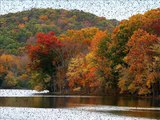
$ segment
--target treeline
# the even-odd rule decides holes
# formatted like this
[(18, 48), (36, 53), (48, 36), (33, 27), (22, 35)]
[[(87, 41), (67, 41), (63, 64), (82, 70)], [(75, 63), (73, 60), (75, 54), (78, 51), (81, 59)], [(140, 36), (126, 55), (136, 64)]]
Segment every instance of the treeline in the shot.
[(69, 29), (79, 29), (89, 27), (96, 27), (103, 30), (107, 29), (111, 32), (118, 23), (118, 21), (116, 20), (106, 20), (106, 19), (102, 17), (98, 17), (90, 13), (86, 13), (82, 11), (75, 10), (69, 11), (61, 9), (54, 9), (56, 10), (50, 9), (31, 9), (31, 10), (15, 13), (8, 13), (10, 14), (0, 16), (0, 53), (7, 53), (16, 55), (20, 54), (19, 51), (20, 48), (25, 46), (31, 39), (32, 41), (37, 32), (42, 32), (46, 33), (50, 31), (54, 31), (57, 35), (59, 35), (65, 32)]
[(54, 32), (37, 31), (37, 35), (32, 37), (29, 41), (27, 46), (19, 50), (20, 54), (17, 56), (4, 54), (0, 56), (0, 63), (1, 87), (8, 87), (29, 86), (32, 88), (39, 90), (47, 89), (52, 92), (70, 93), (93, 94), (105, 95), (106, 94), (117, 94), (121, 93), (124, 94), (156, 96), (160, 95), (160, 9), (154, 9), (142, 14), (138, 14), (131, 17), (127, 20), (123, 20), (111, 33), (111, 29), (106, 29), (96, 28), (97, 26), (75, 30), (68, 30), (60, 34), (56, 34), (57, 31), (53, 29), (49, 30)]

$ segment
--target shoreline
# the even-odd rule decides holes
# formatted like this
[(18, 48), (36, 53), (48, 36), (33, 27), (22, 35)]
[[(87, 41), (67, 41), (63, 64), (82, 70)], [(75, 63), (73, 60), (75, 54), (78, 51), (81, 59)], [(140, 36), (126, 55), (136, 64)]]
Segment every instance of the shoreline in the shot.
[[(38, 91), (30, 89), (1, 89), (0, 87), (0, 97), (3, 97), (3, 95), (2, 95), (4, 90), (7, 91), (7, 90), (12, 91), (17, 91), (15, 90), (22, 91), (24, 90), (29, 91), (33, 91), (31, 92), (33, 96), (34, 95), (37, 96), (41, 95), (39, 96), (44, 95), (50, 95), (48, 96), (52, 95), (67, 96), (81, 96), (81, 97), (85, 96), (83, 97), (87, 96), (94, 97), (94, 96), (99, 97), (103, 97), (110, 96), (114, 97), (112, 96), (119, 97), (128, 97), (135, 98), (150, 99), (160, 99), (160, 96), (141, 96), (126, 94), (116, 94), (112, 95), (108, 94), (91, 94), (93, 93), (89, 94), (79, 93), (75, 92), (65, 93), (58, 93), (60, 92), (54, 93), (50, 92), (47, 90), (42, 91)], [(5, 98), (5, 95), (4, 96)]]
[[(117, 96), (113, 99), (109, 97), (107, 99), (107, 97), (103, 99), (104, 96), (99, 96), (100, 98), (96, 96), (72, 95), (46, 95), (48, 91), (41, 91), (40, 93), (34, 90), (23, 90), (15, 89), (10, 90), (8, 89), (0, 89), (0, 96), (1, 100), (0, 113), (3, 113), (0, 115), (0, 119), (8, 120), (12, 119), (17, 120), (36, 120), (34, 119), (41, 120), (67, 120), (65, 119), (72, 120), (89, 120), (87, 119), (96, 120), (105, 120), (107, 119), (112, 120), (116, 119), (121, 120), (127, 119), (128, 120), (141, 120), (160, 119), (159, 113), (160, 111), (160, 107), (155, 106), (157, 105), (142, 104), (143, 99), (139, 101), (132, 101), (132, 98), (128, 101), (128, 98), (115, 98), (119, 96)], [(131, 101), (135, 103), (135, 104), (130, 105), (130, 101)], [(108, 101), (109, 102), (104, 102), (104, 100)], [(159, 99), (155, 101), (159, 102)], [(137, 102), (141, 102), (138, 105)], [(137, 100), (138, 99), (133, 99), (133, 100)], [(36, 93), (37, 95), (34, 94)], [(35, 97), (40, 97), (38, 98)], [(77, 97), (82, 97), (80, 98)]]

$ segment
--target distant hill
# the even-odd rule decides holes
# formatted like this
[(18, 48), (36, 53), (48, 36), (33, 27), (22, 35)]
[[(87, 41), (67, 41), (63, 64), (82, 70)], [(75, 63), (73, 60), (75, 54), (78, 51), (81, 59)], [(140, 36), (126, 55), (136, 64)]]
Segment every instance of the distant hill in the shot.
[(5, 15), (1, 15), (0, 18), (0, 52), (6, 51), (10, 53), (15, 53), (17, 49), (25, 44), (26, 40), (33, 36), (38, 32), (44, 32), (55, 31), (56, 35), (58, 35), (70, 29), (78, 29), (90, 27), (96, 27), (102, 30), (107, 30), (111, 32), (118, 24), (119, 23), (118, 21), (114, 19), (112, 20), (108, 20), (103, 17), (97, 17), (97, 16), (90, 13), (82, 12), (84, 11), (72, 10), (70, 11), (62, 9), (31, 9), (31, 10), (20, 12), (14, 13), (10, 13)]

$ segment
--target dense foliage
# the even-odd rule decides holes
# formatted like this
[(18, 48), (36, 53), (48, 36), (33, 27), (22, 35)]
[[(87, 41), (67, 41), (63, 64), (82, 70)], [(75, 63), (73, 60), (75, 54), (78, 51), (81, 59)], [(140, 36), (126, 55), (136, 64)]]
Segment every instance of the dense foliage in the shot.
[(31, 60), (30, 68), (34, 71), (36, 71), (41, 74), (46, 74), (50, 76), (51, 78), (52, 79), (47, 82), (42, 81), (46, 84), (43, 85), (45, 89), (47, 89), (51, 91), (55, 91), (54, 83), (56, 83), (56, 78), (55, 78), (57, 70), (58, 67), (62, 66), (64, 59), (62, 51), (62, 47), (65, 46), (54, 36), (54, 32), (50, 32), (46, 34), (42, 33), (38, 33), (37, 36), (37, 40), (35, 45), (32, 45), (28, 46), (28, 54)]
[[(8, 30), (5, 24), (5, 18), (10, 18), (12, 14), (3, 16), (1, 19), (1, 26), (3, 37), (0, 33), (1, 51), (2, 55), (0, 57), (0, 73), (1, 87), (6, 86), (17, 87), (19, 81), (24, 84), (21, 80), (29, 81), (28, 84), (35, 89), (40, 90), (47, 89), (52, 92), (68, 93), (89, 94), (116, 94), (147, 95), (151, 95), (155, 96), (160, 95), (160, 8), (145, 12), (147, 13), (134, 15), (127, 20), (121, 21), (119, 25), (114, 28), (117, 22), (112, 20), (110, 21), (103, 18), (99, 18), (94, 15), (74, 10), (70, 12), (63, 10), (44, 9), (40, 10), (34, 9), (20, 13), (15, 13), (23, 17), (15, 24), (15, 20), (13, 24), (8, 23), (12, 29)], [(6, 54), (4, 51), (8, 52), (18, 50), (18, 56)], [(27, 49), (30, 60), (28, 58), (21, 63), (21, 59), (26, 55), (25, 49)], [(27, 44), (30, 44), (25, 48), (19, 46), (23, 46), (27, 39)], [(22, 32), (24, 33), (17, 38), (17, 34)], [(8, 44), (12, 44), (13, 46), (8, 47)], [(49, 32), (53, 30), (56, 34)], [(18, 28), (14, 28), (18, 23)], [(24, 67), (20, 65), (24, 62)], [(35, 36), (36, 32), (38, 36)]]
[(17, 49), (25, 45), (26, 41), (30, 41), (31, 38), (36, 35), (37, 32), (41, 32), (48, 33), (49, 31), (53, 31), (58, 35), (67, 31), (67, 30), (74, 29), (78, 30), (78, 29), (90, 27), (96, 27), (103, 30), (107, 29), (111, 32), (118, 23), (118, 21), (114, 20), (107, 20), (104, 18), (95, 16), (95, 15), (81, 11), (75, 10), (69, 11), (61, 9), (60, 10), (46, 9), (30, 9), (32, 10), (15, 13), (11, 13), (6, 15), (0, 16), (0, 52), (3, 53), (19, 54), (19, 52)]
[(0, 87), (7, 88), (24, 88), (29, 87), (29, 83), (28, 81), (30, 77), (29, 78), (30, 74), (29, 71), (27, 67), (28, 61), (28, 57), (26, 56), (17, 56), (6, 54), (4, 54), (0, 56)]

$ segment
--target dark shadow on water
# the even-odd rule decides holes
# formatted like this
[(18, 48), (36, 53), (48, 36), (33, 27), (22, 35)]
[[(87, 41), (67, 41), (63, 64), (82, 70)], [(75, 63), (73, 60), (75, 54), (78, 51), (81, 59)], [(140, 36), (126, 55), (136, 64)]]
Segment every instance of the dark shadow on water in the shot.
[(160, 107), (160, 99), (139, 98), (123, 97), (116, 97), (110, 96), (102, 97), (90, 96), (92, 97), (86, 96), (87, 97), (81, 96), (53, 96), (48, 97), (42, 96), (44, 97), (0, 97), (0, 106), (4, 106), (21, 107), (26, 107), (45, 108), (62, 108), (79, 106), (94, 105), (106, 105), (119, 106), (138, 107)]

